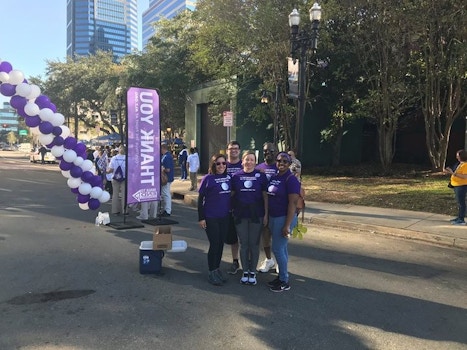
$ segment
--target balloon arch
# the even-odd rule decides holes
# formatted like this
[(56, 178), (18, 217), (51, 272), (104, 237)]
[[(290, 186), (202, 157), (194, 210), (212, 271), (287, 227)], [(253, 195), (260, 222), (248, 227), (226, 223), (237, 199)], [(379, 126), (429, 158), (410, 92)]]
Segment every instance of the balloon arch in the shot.
[(16, 109), (18, 115), (24, 118), (25, 124), (30, 128), (31, 132), (37, 135), (40, 143), (51, 149), (51, 153), (58, 159), (62, 175), (67, 179), (67, 185), (76, 196), (79, 207), (84, 210), (95, 210), (99, 208), (101, 203), (107, 202), (110, 198), (110, 194), (102, 189), (103, 185), (101, 177), (91, 171), (94, 165), (92, 161), (86, 159), (86, 145), (78, 141), (70, 135), (70, 129), (64, 124), (65, 118), (61, 113), (57, 113), (56, 107), (46, 95), (42, 95), (40, 88), (36, 85), (28, 83), (21, 71), (13, 69), (12, 65), (8, 62), (0, 60), (0, 93), (5, 96), (10, 97), (10, 105)]

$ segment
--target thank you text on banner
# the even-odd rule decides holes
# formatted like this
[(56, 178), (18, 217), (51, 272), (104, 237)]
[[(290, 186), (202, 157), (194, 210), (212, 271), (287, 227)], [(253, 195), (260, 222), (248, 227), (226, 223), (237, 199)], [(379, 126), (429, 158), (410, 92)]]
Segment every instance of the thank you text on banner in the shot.
[(127, 121), (128, 125), (127, 164), (128, 168), (127, 189), (127, 204), (142, 202), (155, 201), (160, 200), (160, 126), (159, 103), (159, 96), (156, 90), (134, 87), (130, 87), (127, 93), (127, 102), (128, 114)]

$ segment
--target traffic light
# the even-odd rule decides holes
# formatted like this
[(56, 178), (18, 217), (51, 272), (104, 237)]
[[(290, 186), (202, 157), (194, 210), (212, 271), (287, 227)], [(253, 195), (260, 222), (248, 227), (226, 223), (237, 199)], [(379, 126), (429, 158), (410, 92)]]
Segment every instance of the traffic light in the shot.
[(115, 111), (111, 111), (110, 116), (111, 117), (110, 120), (111, 125), (117, 125), (117, 112)]

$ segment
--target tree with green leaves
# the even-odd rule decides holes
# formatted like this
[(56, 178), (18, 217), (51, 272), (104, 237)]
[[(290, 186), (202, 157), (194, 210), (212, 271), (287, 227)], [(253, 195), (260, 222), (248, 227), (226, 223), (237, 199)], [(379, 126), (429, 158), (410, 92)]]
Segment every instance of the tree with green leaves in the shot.
[(433, 170), (442, 170), (445, 165), (451, 129), (454, 122), (457, 118), (465, 116), (467, 104), (467, 9), (464, 0), (447, 0), (443, 2), (429, 0), (417, 2), (417, 6), (407, 7), (407, 15), (411, 18), (412, 34), (410, 38), (411, 50), (411, 76), (418, 85), (418, 93), (425, 124), (426, 140), (426, 145)]

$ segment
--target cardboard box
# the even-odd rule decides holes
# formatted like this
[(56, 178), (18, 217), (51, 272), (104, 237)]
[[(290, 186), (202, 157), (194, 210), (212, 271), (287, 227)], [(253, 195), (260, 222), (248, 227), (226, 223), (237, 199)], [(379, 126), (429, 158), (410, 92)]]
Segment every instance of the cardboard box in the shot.
[(168, 250), (172, 249), (172, 239), (171, 226), (157, 226), (156, 225), (155, 230), (153, 237), (153, 250)]

